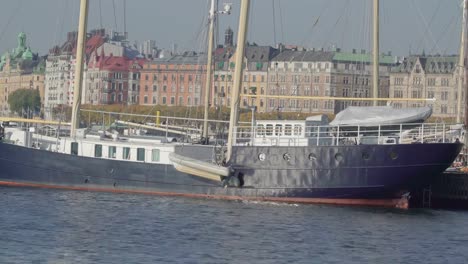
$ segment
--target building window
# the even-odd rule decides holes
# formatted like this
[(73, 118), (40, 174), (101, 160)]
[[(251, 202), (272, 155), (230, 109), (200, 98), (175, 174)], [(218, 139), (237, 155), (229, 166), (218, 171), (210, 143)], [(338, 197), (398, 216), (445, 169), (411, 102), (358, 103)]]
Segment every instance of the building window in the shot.
[(153, 149), (152, 152), (152, 161), (155, 162), (159, 162), (160, 160), (160, 150), (158, 149)]
[(421, 92), (419, 91), (412, 91), (412, 98), (421, 98)]
[(144, 97), (144, 104), (147, 104), (148, 102), (148, 97), (146, 94)]
[(108, 149), (108, 158), (110, 158), (115, 159), (116, 157), (116, 147), (114, 146), (109, 146)]
[(442, 92), (441, 93), (441, 100), (448, 100), (449, 94), (449, 92), (448, 91), (444, 91)]
[(173, 105), (175, 104), (175, 97), (172, 96), (170, 100), (170, 104)]
[(403, 91), (399, 90), (395, 90), (394, 93), (394, 98), (403, 98)]
[(446, 105), (442, 105), (441, 108), (441, 113), (443, 114), (447, 114), (447, 106)]
[(449, 79), (445, 78), (442, 78), (441, 81), (441, 86), (449, 86)]
[(72, 142), (71, 145), (71, 155), (78, 155), (78, 142)]
[(123, 157), (121, 157), (125, 160), (129, 160), (130, 158), (130, 148), (128, 147), (124, 147), (123, 150)]
[(145, 149), (143, 148), (137, 148), (137, 161), (145, 161)]
[(166, 105), (167, 101), (166, 103), (166, 97), (162, 97), (162, 104), (165, 105)]
[(94, 155), (95, 157), (100, 158), (102, 157), (102, 145), (98, 145), (100, 144), (96, 145), (95, 144)]

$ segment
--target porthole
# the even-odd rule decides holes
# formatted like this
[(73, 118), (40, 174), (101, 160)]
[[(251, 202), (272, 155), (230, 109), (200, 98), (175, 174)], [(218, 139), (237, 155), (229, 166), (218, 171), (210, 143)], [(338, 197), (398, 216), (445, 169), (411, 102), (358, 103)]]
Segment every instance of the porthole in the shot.
[(258, 159), (261, 161), (264, 161), (266, 158), (266, 154), (265, 153), (261, 153), (258, 155)]
[(291, 159), (291, 155), (289, 153), (285, 153), (283, 156), (283, 158), (284, 160), (289, 162)]
[(339, 162), (340, 162), (344, 159), (343, 158), (342, 154), (338, 153), (336, 154), (335, 155), (335, 160)]
[(392, 152), (391, 151), (390, 156), (392, 160), (396, 160), (398, 158), (398, 154), (396, 152)]
[(370, 156), (369, 153), (365, 152), (362, 153), (362, 158), (365, 160), (369, 160)]
[(317, 159), (315, 155), (316, 154), (311, 154), (313, 153), (309, 154), (308, 159), (311, 161), (315, 161)]

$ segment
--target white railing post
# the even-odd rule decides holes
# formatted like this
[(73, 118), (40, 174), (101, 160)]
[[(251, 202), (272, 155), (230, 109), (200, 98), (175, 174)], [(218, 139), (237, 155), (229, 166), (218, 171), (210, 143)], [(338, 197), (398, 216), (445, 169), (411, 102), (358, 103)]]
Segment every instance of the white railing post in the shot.
[(357, 144), (360, 145), (360, 125), (358, 125), (358, 126), (357, 130), (358, 128), (357, 135)]
[(339, 143), (339, 138), (340, 128), (338, 124), (337, 129), (337, 135), (336, 144), (338, 147)]
[(402, 132), (402, 124), (400, 124), (399, 139), (399, 144), (401, 144), (402, 140), (402, 135), (403, 137)]
[(422, 124), (421, 129), (421, 143), (424, 143), (424, 124)]
[(444, 122), (443, 125), (443, 136), (442, 134), (443, 138), (443, 143), (445, 143), (446, 137), (446, 126)]
[(319, 146), (320, 134), (321, 130), (320, 132), (320, 126), (317, 126), (318, 131), (317, 132), (317, 146)]
[(381, 132), (381, 126), (379, 123), (378, 130), (378, 140), (377, 144), (379, 144), (380, 140)]

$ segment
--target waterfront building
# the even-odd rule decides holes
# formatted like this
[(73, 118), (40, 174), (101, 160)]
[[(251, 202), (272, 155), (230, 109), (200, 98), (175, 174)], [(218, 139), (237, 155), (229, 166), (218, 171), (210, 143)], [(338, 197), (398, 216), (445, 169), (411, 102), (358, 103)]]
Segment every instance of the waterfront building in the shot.
[(207, 60), (206, 55), (193, 52), (186, 52), (182, 54), (172, 56), (168, 58), (160, 58), (145, 62), (140, 72), (140, 89), (139, 104), (144, 105), (153, 105), (184, 106), (198, 106), (203, 104), (203, 100), (206, 74), (206, 64)]
[[(271, 60), (269, 70), (269, 86), (268, 94), (282, 96), (303, 96), (326, 97), (354, 97), (361, 98), (380, 97), (384, 98), (388, 97), (389, 77), (389, 72), (394, 60), (390, 55), (382, 55), (380, 59), (380, 77), (379, 94), (374, 96), (372, 92), (372, 74), (371, 55), (362, 51), (358, 54), (355, 49), (351, 52), (342, 52), (339, 48), (334, 51), (291, 49), (282, 49), (279, 54)], [(360, 106), (371, 105), (370, 101), (325, 100), (305, 99), (279, 99), (268, 99), (268, 104), (266, 111), (321, 113), (335, 114), (351, 105)]]
[[(67, 40), (60, 46), (56, 46), (51, 49), (48, 57), (46, 69), (45, 108), (46, 117), (50, 119), (53, 108), (62, 105), (72, 106), (74, 98), (74, 87), (75, 73), (77, 32), (70, 32), (67, 36)], [(81, 103), (100, 104), (104, 99), (106, 103), (113, 102), (118, 102), (118, 95), (114, 95), (116, 100), (112, 100), (112, 93), (109, 98), (102, 95), (102, 101), (101, 96), (102, 88), (96, 90), (96, 86), (88, 87), (96, 78), (96, 68), (93, 69), (93, 77), (88, 76), (87, 69), (90, 62), (95, 62), (101, 53), (114, 57), (125, 57), (124, 61), (138, 57), (139, 52), (129, 46), (126, 40), (126, 34), (121, 34), (117, 32), (112, 32), (109, 36), (104, 29), (96, 29), (88, 33), (85, 50), (86, 56), (86, 60), (82, 93)], [(111, 64), (120, 62), (114, 58), (113, 60), (106, 59), (107, 62)], [(127, 63), (123, 72), (128, 72)], [(124, 94), (122, 94), (122, 100), (127, 102), (127, 99), (123, 100)], [(125, 92), (125, 98), (129, 93)], [(108, 65), (107, 68), (112, 67)]]
[[(66, 41), (60, 46), (54, 46), (50, 51), (46, 62), (45, 79), (45, 91), (44, 112), (47, 119), (52, 118), (52, 113), (54, 108), (60, 106), (71, 106), (73, 102), (75, 75), (77, 32), (68, 32)], [(90, 34), (86, 44), (86, 57), (88, 58), (90, 54), (103, 44), (105, 40), (105, 34), (101, 31), (94, 31)]]
[[(433, 116), (438, 117), (455, 117), (457, 109), (458, 87), (459, 76), (457, 68), (458, 64), (458, 56), (418, 56), (414, 55), (406, 58), (393, 68), (390, 74), (390, 98), (436, 98), (435, 102), (395, 102), (391, 103), (397, 108), (416, 107), (427, 105), (433, 107)], [(464, 105), (465, 98), (463, 90), (462, 97), (462, 105)]]
[[(278, 54), (278, 50), (269, 46), (259, 46), (255, 45), (248, 45), (245, 50), (244, 67), (244, 73), (241, 94), (241, 107), (246, 108), (256, 107), (259, 112), (266, 112), (266, 100), (265, 96), (269, 88), (268, 75), (269, 77), (269, 61)], [(229, 45), (222, 48), (218, 48), (215, 52), (214, 79), (212, 89), (212, 105), (217, 106), (225, 106), (230, 107), (230, 101), (231, 87), (233, 87), (233, 78), (235, 63), (235, 49)], [(229, 37), (226, 33), (226, 41), (231, 41), (232, 37)], [(242, 97), (244, 95), (255, 95), (255, 97)]]
[(41, 97), (41, 102), (44, 102), (44, 73), (45, 67), (44, 58), (39, 57), (38, 54), (33, 53), (26, 42), (27, 38), (25, 33), (21, 32), (18, 36), (18, 46), (10, 52), (6, 52), (1, 56), (0, 63), (0, 115), (6, 116), (10, 114), (10, 110), (8, 102), (9, 95), (13, 92), (19, 89), (34, 89), (38, 90)]
[(87, 67), (85, 82), (86, 83), (83, 95), (83, 100), (85, 104), (99, 105), (114, 104), (130, 105), (138, 102), (137, 93), (138, 88), (136, 85), (139, 80), (139, 76), (138, 72), (142, 67), (144, 63), (144, 59), (130, 59), (124, 56), (113, 56), (113, 54), (106, 56), (104, 49), (101, 49), (101, 54), (97, 56), (97, 49), (92, 55)]

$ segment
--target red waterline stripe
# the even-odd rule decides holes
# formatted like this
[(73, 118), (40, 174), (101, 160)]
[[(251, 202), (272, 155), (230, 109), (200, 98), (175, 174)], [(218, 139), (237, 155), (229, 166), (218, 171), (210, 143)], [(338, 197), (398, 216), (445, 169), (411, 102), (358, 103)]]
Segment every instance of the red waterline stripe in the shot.
[(315, 204), (349, 205), (361, 206), (363, 205), (368, 206), (389, 207), (406, 209), (408, 206), (407, 201), (400, 199), (344, 199), (322, 198), (310, 198), (288, 197), (246, 197), (222, 195), (193, 194), (170, 192), (147, 191), (139, 190), (127, 190), (106, 188), (86, 187), (78, 187), (42, 184), (13, 182), (7, 181), (0, 181), (0, 186), (21, 187), (27, 187), (51, 189), (56, 189), (80, 191), (102, 192), (115, 193), (140, 194), (162, 196), (187, 197), (192, 198), (206, 198), (222, 200), (238, 200), (261, 201), (292, 203)]

